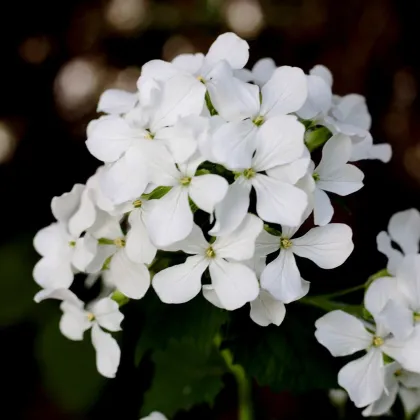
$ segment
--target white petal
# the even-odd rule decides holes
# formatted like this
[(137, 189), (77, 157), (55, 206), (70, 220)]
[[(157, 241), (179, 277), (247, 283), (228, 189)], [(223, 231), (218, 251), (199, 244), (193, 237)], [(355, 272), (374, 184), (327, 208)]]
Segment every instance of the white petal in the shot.
[(69, 288), (72, 284), (74, 275), (70, 263), (70, 259), (62, 259), (43, 257), (35, 266), (33, 272), (33, 277), (37, 284), (44, 288), (49, 289)]
[(225, 309), (220, 301), (220, 300), (217, 294), (212, 285), (203, 285), (202, 288), (203, 297), (215, 306), (221, 309)]
[(98, 252), (98, 244), (97, 240), (87, 233), (84, 237), (77, 239), (74, 248), (74, 250), (71, 261), (72, 265), (79, 271), (85, 271), (86, 269), (96, 256)]
[(210, 275), (212, 284), (216, 292), (223, 307), (229, 310), (234, 310), (240, 308), (246, 303), (255, 300), (259, 293), (259, 284), (254, 272), (248, 267), (242, 264), (233, 262), (228, 262), (222, 259), (216, 258), (209, 263)]
[(306, 101), (302, 107), (297, 113), (301, 118), (306, 119), (310, 119), (320, 114), (326, 114), (329, 110), (331, 106), (332, 102), (332, 94), (331, 87), (321, 77), (313, 75), (307, 76), (308, 90), (308, 96)]
[(135, 139), (136, 135), (134, 131), (123, 118), (116, 116), (107, 116), (97, 120), (93, 128), (89, 130), (89, 136), (86, 142), (86, 146), (91, 154), (98, 159), (105, 162), (113, 162), (119, 159), (128, 149)]
[(162, 414), (158, 412), (153, 412), (148, 416), (141, 419), (142, 420), (167, 420), (167, 418)]
[(362, 171), (355, 166), (350, 164), (347, 164), (333, 173), (330, 173), (328, 176), (324, 175), (320, 175), (321, 179), (316, 183), (318, 188), (325, 191), (329, 191), (335, 193), (339, 195), (344, 196), (348, 195), (357, 191), (363, 187), (363, 183), (364, 175)]
[(106, 329), (110, 331), (118, 331), (122, 329), (120, 325), (124, 317), (124, 316), (119, 310), (119, 306), (117, 302), (109, 298), (102, 298), (89, 306), (89, 310), (92, 312), (95, 317), (95, 319), (101, 327)]
[(79, 237), (80, 235), (94, 224), (96, 217), (96, 210), (95, 205), (93, 201), (91, 191), (86, 188), (81, 195), (80, 204), (76, 212), (70, 217), (68, 224), (68, 229), (70, 234), (75, 237)]
[(51, 258), (60, 259), (60, 256), (68, 250), (69, 246), (69, 241), (74, 239), (66, 232), (65, 225), (60, 223), (54, 223), (37, 232), (37, 234), (35, 235), (33, 243), (36, 250), (41, 256), (47, 256)]
[(132, 262), (128, 257), (125, 251), (121, 248), (112, 258), (109, 267), (109, 276), (116, 288), (127, 297), (134, 299), (141, 299), (147, 291), (150, 285), (150, 274), (145, 264)]
[(91, 323), (88, 319), (86, 312), (73, 306), (68, 304), (64, 305), (62, 303), (63, 314), (61, 318), (60, 317), (59, 328), (61, 333), (70, 340), (79, 341), (83, 340), (83, 333), (91, 327)]
[(371, 125), (371, 118), (367, 108), (366, 102), (365, 98), (361, 95), (355, 94), (351, 94), (343, 96), (335, 106), (332, 111), (333, 116), (339, 120), (346, 123), (346, 124), (355, 126), (364, 130), (369, 130)]
[(102, 93), (99, 99), (99, 102), (97, 108), (97, 112), (103, 112), (109, 114), (122, 114), (126, 113), (132, 109), (135, 105), (137, 101), (137, 94), (117, 89), (109, 89)]
[(255, 251), (256, 256), (265, 256), (274, 252), (278, 251), (280, 248), (280, 243), (281, 237), (269, 234), (264, 228), (260, 233), (256, 240)]
[(227, 192), (229, 185), (225, 179), (218, 175), (208, 174), (195, 177), (192, 178), (189, 188), (189, 196), (198, 207), (208, 213), (212, 213), (216, 204), (222, 201)]
[(317, 329), (315, 335), (318, 341), (330, 351), (334, 357), (350, 355), (358, 351), (366, 349), (369, 347), (372, 341), (372, 336), (365, 328), (363, 323), (355, 317), (347, 313), (340, 310), (336, 310), (328, 313), (316, 321), (315, 325)]
[(261, 287), (270, 292), (276, 299), (285, 303), (289, 303), (303, 297), (308, 291), (308, 286), (302, 279), (292, 252), (288, 250), (281, 250), (279, 256), (274, 260), (268, 264), (261, 274)]
[(205, 160), (206, 159), (202, 156), (201, 156), (199, 152), (197, 152), (189, 158), (186, 162), (182, 163), (178, 163), (178, 166), (179, 170), (183, 176), (192, 177), (194, 177), (198, 168)]
[[(399, 396), (401, 400), (404, 410), (407, 416), (411, 416), (419, 407), (420, 391), (419, 389), (407, 389), (402, 386), (399, 390)], [(415, 420), (419, 420), (419, 415), (417, 414), (414, 418)]]
[(64, 223), (67, 223), (71, 217), (76, 211), (80, 205), (80, 201), (82, 194), (85, 189), (85, 186), (81, 184), (75, 184), (70, 192), (65, 193), (58, 197), (53, 197), (51, 204), (51, 209), (53, 214), (57, 221)]
[(226, 60), (233, 69), (240, 69), (244, 67), (248, 60), (249, 56), (249, 46), (247, 42), (230, 31), (219, 36), (211, 46), (205, 58), (205, 62), (207, 66), (215, 64), (222, 60)]
[(262, 58), (255, 63), (252, 69), (252, 74), (253, 80), (258, 86), (262, 87), (272, 76), (274, 72), (277, 67), (273, 59), (269, 58)]
[(58, 288), (56, 289), (45, 289), (38, 292), (34, 297), (34, 301), (38, 303), (46, 299), (55, 299), (68, 302), (74, 306), (80, 309), (84, 308), (84, 304), (71, 290), (64, 288)]
[(350, 227), (344, 224), (334, 224), (313, 228), (302, 237), (293, 239), (293, 245), (292, 250), (296, 255), (309, 259), (322, 268), (327, 269), (331, 269), (340, 266), (349, 256), (354, 249), (354, 245), (352, 241), (352, 231)]
[(166, 81), (173, 77), (184, 73), (171, 63), (166, 62), (162, 60), (155, 59), (148, 62), (143, 65), (141, 71), (141, 77), (139, 78), (137, 86), (140, 91), (142, 87), (142, 84), (146, 81), (150, 79), (155, 79), (161, 81)]
[(252, 167), (259, 172), (276, 167), (276, 166), (290, 163), (301, 157), (305, 148), (303, 140), (305, 128), (294, 116), (288, 115), (282, 115), (271, 118), (265, 122), (258, 131), (257, 140), (257, 148), (255, 156), (253, 159)]
[(136, 147), (131, 147), (120, 160), (110, 165), (105, 167), (100, 176), (100, 185), (103, 192), (116, 204), (120, 204), (127, 201), (132, 201), (141, 195), (149, 182), (149, 172), (141, 150)]
[(381, 396), (384, 386), (384, 374), (382, 354), (380, 350), (372, 348), (366, 355), (345, 365), (339, 372), (338, 377), (338, 383), (348, 392), (350, 399), (354, 402), (357, 407), (363, 407), (374, 402)]
[(317, 225), (324, 226), (330, 222), (334, 213), (334, 209), (328, 196), (322, 189), (316, 188), (314, 192), (314, 223)]
[(405, 254), (417, 253), (419, 251), (420, 231), (420, 214), (418, 210), (414, 209), (409, 209), (395, 214), (391, 217), (388, 228), (388, 232), (393, 240), (398, 243)]
[(420, 311), (420, 253), (415, 255), (409, 255), (404, 258), (399, 266), (398, 266), (396, 274), (397, 278), (396, 280), (400, 290), (404, 293), (413, 311)]
[(233, 259), (238, 261), (250, 259), (254, 254), (256, 239), (263, 229), (263, 223), (259, 218), (252, 214), (248, 213), (236, 230), (227, 235), (218, 237), (212, 246), (215, 252), (217, 258), (224, 258)]
[(177, 75), (170, 79), (164, 84), (161, 101), (155, 112), (151, 126), (153, 132), (160, 128), (175, 124), (180, 117), (184, 117), (192, 114), (195, 115), (200, 115), (204, 102), (204, 97), (206, 90), (205, 86), (193, 76), (185, 75)]
[(201, 53), (196, 53), (194, 54), (181, 54), (177, 56), (172, 60), (172, 64), (176, 67), (189, 73), (195, 74), (199, 71), (203, 64), (204, 60), (204, 55)]
[(321, 77), (327, 84), (327, 85), (331, 87), (333, 83), (333, 77), (329, 69), (326, 67), (322, 65), (316, 65), (309, 71), (310, 75)]
[(315, 172), (323, 179), (329, 179), (348, 162), (351, 154), (352, 146), (351, 140), (348, 136), (341, 134), (335, 134), (324, 144), (322, 151), (322, 157), (319, 165), (315, 168)]
[(388, 259), (387, 270), (392, 274), (396, 274), (397, 268), (400, 264), (403, 258), (401, 252), (393, 248), (391, 243), (391, 239), (387, 232), (383, 231), (378, 234), (376, 239), (378, 251), (385, 255)]
[(121, 352), (117, 342), (110, 334), (103, 331), (98, 325), (94, 324), (92, 328), (92, 343), (96, 351), (96, 363), (99, 374), (109, 378), (114, 378), (116, 374), (120, 361)]
[(258, 127), (250, 120), (245, 120), (241, 121), (227, 123), (223, 125), (214, 133), (212, 141), (212, 154), (214, 155), (218, 162), (221, 162), (226, 166), (231, 169), (249, 168), (251, 166), (252, 156), (257, 145), (257, 137)]
[(208, 265), (208, 263), (205, 258), (199, 255), (188, 257), (185, 263), (173, 266), (158, 272), (153, 278), (152, 284), (154, 289), (162, 302), (175, 304), (188, 302), (196, 296), (201, 291), (201, 278)]
[(286, 312), (285, 305), (281, 302), (273, 298), (267, 291), (261, 290), (258, 298), (250, 303), (251, 308), (250, 311), (250, 316), (252, 320), (256, 323), (261, 326), (267, 326), (272, 323), (278, 326), (283, 322)]
[(190, 233), (193, 227), (193, 215), (190, 208), (188, 198), (188, 189), (180, 186), (172, 188), (165, 196), (160, 199), (158, 203), (152, 208), (148, 217), (148, 225), (150, 237), (153, 243), (158, 247), (166, 246), (186, 238)]
[(276, 69), (268, 82), (262, 87), (261, 91), (262, 95), (261, 114), (266, 117), (271, 117), (275, 115), (284, 115), (293, 112), (298, 111), (302, 106), (306, 100), (307, 96), (307, 86), (306, 77), (302, 70), (296, 67), (283, 66)]
[(143, 219), (142, 209), (135, 209), (130, 213), (128, 221), (130, 225), (130, 229), (127, 234), (126, 241), (126, 246), (125, 248), (128, 258), (134, 262), (150, 264), (156, 256), (157, 249), (151, 241)]
[(206, 249), (208, 248), (209, 244), (205, 238), (202, 231), (200, 227), (193, 223), (193, 227), (191, 233), (184, 239), (167, 246), (161, 248), (166, 251), (182, 251), (188, 254), (195, 254), (204, 255)]
[(398, 379), (405, 387), (410, 388), (420, 388), (420, 374), (407, 371), (403, 370), (399, 376)]
[(390, 277), (383, 277), (377, 279), (370, 285), (365, 294), (364, 300), (364, 304), (367, 310), (374, 316), (378, 315), (384, 308), (387, 302), (391, 299), (398, 299), (401, 301), (400, 291), (398, 288), (397, 279)]
[(229, 187), (225, 197), (221, 202), (217, 204), (215, 208), (216, 222), (213, 228), (208, 233), (212, 235), (222, 236), (230, 233), (236, 229), (243, 221), (248, 211), (250, 199), (251, 184), (243, 181), (244, 180), (240, 178), (232, 184)]
[(403, 302), (392, 299), (385, 304), (383, 309), (375, 318), (376, 323), (386, 330), (391, 332), (396, 340), (405, 340), (412, 334), (414, 329), (413, 313)]
[[(307, 173), (310, 161), (310, 154), (305, 146), (302, 156), (290, 163), (274, 167), (266, 170), (267, 175), (274, 178), (288, 183), (295, 184)], [(311, 183), (314, 183), (312, 176), (310, 176)]]
[(308, 202), (307, 195), (301, 190), (294, 186), (258, 173), (254, 178), (251, 179), (253, 187), (255, 188), (257, 196), (257, 213), (264, 221), (291, 226), (296, 226), (300, 224), (302, 216), (307, 206)]

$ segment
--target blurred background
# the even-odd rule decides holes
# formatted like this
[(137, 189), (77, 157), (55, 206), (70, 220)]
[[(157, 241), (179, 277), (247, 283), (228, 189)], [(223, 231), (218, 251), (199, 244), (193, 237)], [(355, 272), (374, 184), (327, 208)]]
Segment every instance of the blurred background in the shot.
[[(35, 306), (32, 299), (37, 289), (30, 273), (37, 257), (32, 248), (33, 234), (53, 220), (50, 210), (50, 198), (70, 190), (74, 182), (84, 183), (99, 164), (87, 151), (84, 142), (87, 123), (94, 117), (99, 94), (106, 88), (135, 89), (142, 64), (154, 58), (170, 60), (180, 53), (205, 52), (219, 34), (229, 30), (248, 40), (251, 48), (250, 67), (261, 57), (271, 56), (279, 66), (284, 64), (302, 67), (306, 72), (316, 64), (325, 64), (334, 74), (334, 92), (341, 95), (354, 92), (365, 95), (373, 120), (372, 132), (376, 142), (389, 142), (393, 148), (393, 158), (387, 166), (377, 161), (363, 161), (359, 165), (365, 173), (365, 187), (346, 201), (346, 206), (337, 212), (336, 219), (350, 224), (354, 229), (355, 252), (344, 267), (320, 274), (314, 281), (314, 291), (344, 287), (364, 282), (368, 276), (385, 266), (385, 258), (376, 251), (375, 234), (386, 228), (389, 218), (395, 211), (413, 207), (420, 208), (420, 103), (418, 95), (420, 79), (418, 20), (420, 3), (396, 0), (191, 0), (37, 0), (2, 1), (0, 33), (0, 221), (2, 228), (0, 239), (0, 353), (2, 361), (1, 419), (91, 419), (102, 418), (137, 419), (137, 407), (131, 403), (143, 390), (142, 372), (134, 372), (124, 360), (117, 379), (106, 382), (96, 375), (91, 343), (74, 343), (60, 337), (57, 327), (59, 310), (56, 304)], [(264, 419), (306, 419), (317, 406), (324, 418), (339, 418), (336, 410), (329, 405), (324, 394), (311, 393), (306, 395), (273, 394), (254, 385), (256, 398), (264, 409)], [(180, 413), (177, 418), (235, 419), (235, 397), (228, 385), (213, 409), (203, 408), (193, 414)], [(358, 410), (352, 410), (349, 418), (359, 418)]]

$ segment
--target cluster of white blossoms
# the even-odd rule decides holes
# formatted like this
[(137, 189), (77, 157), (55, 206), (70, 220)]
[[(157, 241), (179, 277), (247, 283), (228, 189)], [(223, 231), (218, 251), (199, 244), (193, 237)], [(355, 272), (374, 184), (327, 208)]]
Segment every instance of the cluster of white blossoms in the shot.
[[(80, 340), (87, 329), (91, 328), (99, 372), (108, 378), (116, 375), (120, 354), (118, 344), (108, 331), (118, 331), (122, 317), (114, 298), (116, 291), (130, 299), (141, 299), (151, 285), (162, 302), (176, 304), (188, 302), (201, 292), (210, 303), (227, 310), (235, 310), (250, 302), (250, 317), (259, 325), (280, 324), (285, 316), (285, 305), (308, 294), (309, 282), (302, 279), (294, 255), (310, 259), (320, 267), (330, 269), (341, 265), (353, 251), (352, 230), (344, 224), (331, 223), (334, 211), (328, 192), (344, 196), (363, 188), (363, 172), (348, 161), (377, 158), (387, 161), (391, 155), (389, 145), (374, 146), (369, 132), (370, 118), (363, 96), (349, 95), (341, 98), (331, 95), (332, 76), (324, 66), (317, 66), (307, 76), (300, 68), (284, 66), (277, 68), (264, 59), (250, 72), (243, 69), (249, 59), (248, 43), (232, 33), (225, 33), (217, 38), (206, 54), (182, 54), (169, 63), (154, 59), (143, 66), (136, 93), (108, 89), (100, 98), (98, 109), (103, 115), (88, 125), (86, 145), (90, 153), (103, 163), (85, 185), (76, 184), (71, 191), (53, 199), (51, 207), (56, 222), (38, 232), (34, 240), (35, 248), (42, 257), (34, 269), (34, 279), (44, 289), (36, 295), (36, 301), (51, 298), (62, 300), (61, 333), (73, 340)], [(86, 305), (69, 290), (77, 273), (87, 273), (87, 282), (102, 281), (102, 291), (99, 299)], [(308, 132), (319, 126), (326, 126), (334, 135), (323, 145), (321, 162), (313, 163), (307, 141)], [(185, 255), (185, 262), (155, 272), (154, 267), (162, 252), (167, 255)], [(313, 212), (315, 227), (303, 234), (297, 234), (300, 227)]]
[[(399, 394), (408, 410), (413, 412), (420, 407), (420, 256), (419, 252), (420, 232), (420, 214), (415, 208), (394, 214), (390, 220), (388, 232), (381, 232), (377, 238), (378, 249), (388, 257), (388, 272), (382, 277), (376, 279), (368, 286), (364, 298), (365, 316), (358, 318), (340, 310), (330, 312), (316, 322), (316, 338), (335, 356), (346, 356), (361, 351), (366, 351), (361, 357), (345, 365), (338, 374), (338, 383), (347, 391), (350, 398), (357, 407), (366, 407), (362, 414), (366, 416), (376, 416), (386, 414), (391, 408)], [(399, 251), (391, 245), (391, 241), (399, 247)]]

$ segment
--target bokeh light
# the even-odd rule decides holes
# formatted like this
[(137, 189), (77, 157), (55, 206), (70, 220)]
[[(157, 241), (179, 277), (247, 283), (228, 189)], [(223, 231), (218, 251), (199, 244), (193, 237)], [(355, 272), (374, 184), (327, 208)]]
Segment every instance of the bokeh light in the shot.
[(183, 36), (179, 35), (175, 35), (170, 37), (165, 43), (162, 50), (162, 58), (167, 61), (170, 61), (177, 56), (181, 54), (188, 53), (194, 53), (195, 51), (194, 45), (192, 43), (189, 39)]
[(105, 12), (105, 16), (108, 23), (115, 29), (122, 32), (132, 32), (140, 27), (147, 17), (148, 7), (147, 1), (143, 0), (111, 0)]
[(45, 61), (50, 53), (52, 48), (50, 40), (45, 36), (40, 36), (38, 37), (32, 37), (27, 39), (20, 45), (19, 50), (20, 55), (22, 59), (29, 63), (34, 64), (40, 64)]
[(11, 159), (16, 148), (17, 142), (17, 137), (11, 126), (7, 123), (3, 121), (0, 121), (0, 163), (3, 163)]
[(260, 3), (256, 0), (232, 0), (227, 5), (225, 10), (226, 20), (229, 27), (239, 35), (245, 38), (255, 37), (262, 29), (264, 22), (264, 18)]

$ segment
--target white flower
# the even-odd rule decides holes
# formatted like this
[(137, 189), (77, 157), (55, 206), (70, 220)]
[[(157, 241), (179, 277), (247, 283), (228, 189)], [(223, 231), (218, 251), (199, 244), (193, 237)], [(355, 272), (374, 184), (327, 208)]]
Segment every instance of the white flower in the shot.
[(106, 377), (113, 378), (116, 374), (120, 360), (120, 349), (115, 339), (108, 333), (103, 330), (104, 329), (114, 332), (121, 330), (120, 324), (124, 317), (119, 310), (118, 304), (109, 298), (103, 298), (86, 306), (72, 292), (66, 289), (57, 289), (55, 290), (45, 290), (38, 293), (35, 297), (36, 302), (51, 298), (61, 300), (62, 302), (60, 307), (63, 312), (59, 325), (61, 333), (71, 340), (79, 341), (83, 339), (84, 332), (91, 328), (92, 343), (96, 351), (96, 362), (99, 373)]
[(146, 417), (144, 417), (141, 419), (139, 420), (167, 420), (167, 418), (162, 414), (158, 412), (152, 412), (151, 414)]
[(233, 33), (226, 33), (219, 36), (210, 48), (206, 56), (202, 54), (182, 54), (174, 58), (171, 64), (160, 60), (153, 60), (145, 64), (142, 68), (142, 73), (138, 83), (139, 91), (150, 79), (159, 80), (168, 80), (180, 74), (188, 75), (195, 80), (199, 80), (206, 86), (213, 104), (221, 116), (227, 120), (236, 120), (249, 117), (248, 108), (243, 102), (246, 96), (258, 91), (258, 87), (244, 83), (240, 80), (234, 77), (233, 69), (242, 69), (249, 59), (249, 44)]
[(270, 79), (277, 67), (273, 59), (271, 58), (262, 58), (255, 63), (251, 70), (245, 69), (236, 70), (234, 75), (243, 81), (248, 82), (253, 82), (257, 85), (261, 87)]
[(237, 170), (238, 175), (236, 181), (230, 185), (225, 199), (215, 207), (216, 223), (210, 233), (221, 236), (228, 233), (237, 228), (247, 213), (250, 201), (251, 187), (255, 189), (257, 197), (257, 215), (265, 221), (293, 226), (299, 225), (303, 213), (307, 205), (307, 195), (300, 189), (293, 185), (306, 171), (306, 165), (301, 165), (300, 172), (294, 181), (279, 175), (283, 168), (286, 173), (295, 175), (296, 170), (290, 167), (295, 161), (299, 161), (305, 149), (302, 138), (304, 129), (294, 116), (279, 116), (272, 118), (264, 124), (258, 132), (257, 139), (257, 150), (248, 167), (246, 158)]
[(315, 169), (312, 163), (312, 177), (314, 181), (313, 202), (314, 200), (314, 218), (315, 224), (323, 226), (330, 222), (334, 213), (334, 209), (328, 196), (325, 191), (331, 192), (343, 196), (349, 195), (363, 187), (363, 182), (364, 175), (362, 171), (355, 166), (347, 163), (351, 154), (351, 140), (346, 136), (340, 134), (332, 136), (323, 147), (321, 161)]
[[(413, 208), (396, 213), (390, 219), (388, 227), (388, 233), (384, 231), (380, 232), (377, 237), (377, 247), (380, 252), (387, 256), (388, 260), (387, 269), (391, 274), (395, 274), (398, 266), (402, 260), (404, 255), (416, 254), (419, 250), (420, 234), (420, 214), (418, 210)], [(395, 242), (400, 248), (400, 250), (394, 248), (391, 241)]]
[(190, 233), (193, 227), (193, 214), (190, 207), (189, 199), (191, 199), (199, 208), (208, 213), (213, 213), (215, 205), (224, 199), (228, 188), (228, 183), (223, 177), (213, 174), (195, 175), (198, 167), (204, 160), (201, 156), (195, 156), (184, 164), (174, 165), (168, 168), (166, 179), (164, 185), (172, 187), (171, 190), (160, 199), (154, 201), (153, 206), (148, 217), (149, 234), (154, 244), (159, 247), (163, 247), (186, 238)]
[(298, 229), (283, 226), (281, 236), (272, 235), (263, 230), (256, 241), (256, 254), (264, 256), (280, 250), (279, 255), (265, 267), (261, 275), (261, 287), (267, 290), (277, 299), (285, 303), (289, 303), (302, 297), (309, 291), (309, 282), (302, 279), (293, 254), (309, 259), (322, 268), (331, 269), (340, 266), (350, 255), (354, 247), (352, 240), (352, 230), (345, 224), (331, 224), (326, 226), (313, 228), (304, 235), (298, 238), (292, 238)]
[[(243, 95), (243, 102), (250, 109), (247, 113), (250, 118), (248, 119), (229, 122), (221, 126), (213, 135), (213, 153), (217, 160), (231, 169), (235, 169), (249, 166), (251, 162), (253, 153), (258, 145), (257, 133), (270, 119), (297, 111), (305, 102), (307, 95), (307, 86), (305, 76), (302, 70), (294, 67), (283, 66), (276, 69), (269, 81), (261, 89), (261, 101), (259, 88), (247, 95)], [(284, 133), (288, 128), (279, 128), (279, 133)]]
[[(417, 328), (408, 340), (397, 340), (380, 321), (380, 317), (375, 316), (375, 308), (370, 307), (371, 302), (368, 298), (365, 302), (365, 307), (374, 317), (376, 324), (376, 331), (373, 325), (364, 323), (359, 319), (340, 310), (330, 312), (317, 320), (315, 325), (317, 329), (315, 333), (317, 340), (329, 350), (333, 356), (347, 356), (362, 350), (367, 350), (365, 355), (345, 365), (338, 374), (338, 382), (348, 393), (350, 398), (357, 407), (364, 407), (378, 400), (383, 392), (385, 383), (385, 375), (383, 353), (399, 362), (404, 369), (413, 371), (412, 367), (417, 367), (420, 356), (420, 330)], [(420, 374), (420, 369), (416, 370)]]
[[(197, 146), (195, 139), (196, 130), (202, 128), (205, 132), (207, 127), (198, 116), (201, 112), (204, 102), (205, 87), (196, 80), (184, 75), (180, 75), (165, 82), (156, 94), (156, 100), (148, 107), (139, 105), (124, 116), (113, 115), (102, 117), (90, 124), (88, 128), (88, 138), (86, 144), (89, 150), (94, 156), (107, 164), (102, 172), (100, 181), (103, 192), (116, 204), (135, 199), (143, 193), (149, 181), (161, 185), (159, 166), (163, 164), (162, 149), (167, 147), (174, 153), (186, 158), (193, 154)], [(178, 120), (183, 117), (189, 117), (189, 120)], [(191, 130), (188, 121), (192, 124)]]
[(261, 326), (267, 326), (271, 324), (279, 326), (283, 321), (286, 313), (286, 309), (284, 303), (278, 300), (271, 295), (267, 290), (261, 289), (258, 297), (254, 301), (250, 302), (250, 316), (252, 320), (256, 323)]
[(211, 284), (222, 307), (230, 310), (234, 310), (255, 299), (259, 292), (259, 287), (255, 272), (241, 262), (249, 259), (254, 255), (255, 240), (262, 229), (262, 221), (254, 215), (248, 214), (238, 229), (227, 236), (219, 237), (212, 243), (207, 242), (200, 228), (195, 225), (190, 235), (184, 241), (174, 244), (170, 249), (175, 250), (181, 250), (194, 256), (188, 257), (185, 263), (164, 269), (156, 274), (153, 279), (152, 284), (156, 292), (162, 301), (166, 303), (184, 303), (195, 297), (201, 291), (201, 278), (205, 270), (209, 268)]

